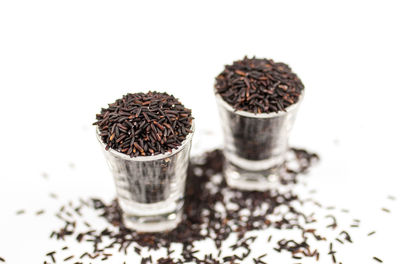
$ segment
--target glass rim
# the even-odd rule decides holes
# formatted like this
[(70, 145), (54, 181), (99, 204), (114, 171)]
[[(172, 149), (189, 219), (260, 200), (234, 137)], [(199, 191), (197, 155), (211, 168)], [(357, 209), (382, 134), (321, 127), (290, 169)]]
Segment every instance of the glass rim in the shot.
[(187, 135), (185, 139), (178, 148), (174, 149), (170, 152), (163, 153), (149, 156), (143, 156), (131, 157), (128, 155), (117, 151), (111, 148), (107, 149), (109, 150), (105, 150), (106, 145), (102, 140), (100, 136), (99, 130), (97, 124), (95, 129), (96, 133), (96, 137), (101, 145), (102, 145), (104, 151), (108, 152), (113, 155), (120, 158), (127, 160), (134, 161), (148, 161), (164, 159), (172, 156), (178, 153), (183, 150), (188, 143), (191, 142), (195, 129), (194, 120), (192, 120), (191, 132)]
[(304, 88), (302, 91), (297, 102), (285, 108), (286, 111), (279, 110), (278, 112), (264, 113), (254, 113), (242, 110), (236, 110), (228, 103), (223, 99), (221, 95), (217, 92), (215, 88), (214, 87), (214, 91), (217, 102), (217, 104), (221, 105), (226, 109), (229, 111), (241, 116), (253, 118), (258, 118), (262, 119), (271, 118), (282, 116), (297, 109), (304, 97)]

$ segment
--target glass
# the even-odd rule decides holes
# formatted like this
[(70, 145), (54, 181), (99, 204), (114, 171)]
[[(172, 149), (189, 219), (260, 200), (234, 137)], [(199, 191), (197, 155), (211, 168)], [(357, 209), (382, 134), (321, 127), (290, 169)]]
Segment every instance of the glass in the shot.
[[(123, 212), (124, 222), (127, 227), (142, 232), (157, 232), (169, 230), (174, 228), (181, 222), (184, 199), (184, 195), (185, 185), (193, 132), (191, 132), (182, 143), (178, 149), (174, 149), (171, 153), (159, 154), (152, 156), (141, 156), (132, 158), (126, 154), (120, 153), (112, 149), (105, 150), (105, 145), (97, 132), (97, 137), (101, 145), (109, 167), (114, 178), (118, 200)], [(192, 125), (192, 131), (194, 131), (194, 125)]]
[(303, 96), (301, 96), (298, 102), (286, 108), (286, 112), (268, 113), (256, 114), (244, 111), (235, 111), (231, 105), (224, 101), (220, 95), (216, 92), (216, 98), (222, 126), (224, 139), (224, 153), (225, 157), (224, 174), (228, 185), (234, 188), (246, 190), (257, 190), (262, 191), (271, 187), (271, 185), (277, 182), (279, 169), (285, 160), (285, 155), (288, 149), (288, 140), (289, 134), (294, 123), (299, 104), (300, 104)]

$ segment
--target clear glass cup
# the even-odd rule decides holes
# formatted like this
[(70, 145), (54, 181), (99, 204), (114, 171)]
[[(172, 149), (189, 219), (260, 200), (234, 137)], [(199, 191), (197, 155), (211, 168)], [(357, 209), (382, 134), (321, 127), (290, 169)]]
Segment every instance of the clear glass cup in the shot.
[(267, 189), (277, 182), (279, 169), (285, 160), (285, 155), (288, 149), (288, 138), (292, 127), (294, 123), (297, 111), (303, 97), (303, 94), (297, 103), (286, 108), (286, 111), (282, 111), (275, 113), (266, 113), (256, 114), (244, 111), (235, 111), (232, 106), (225, 102), (220, 95), (216, 92), (216, 99), (220, 116), (224, 139), (224, 153), (225, 157), (224, 170), (224, 174), (228, 185), (234, 188), (246, 190), (257, 190), (262, 191)]
[[(123, 212), (124, 224), (129, 228), (142, 232), (159, 232), (173, 229), (178, 225), (182, 217), (185, 185), (193, 132), (189, 133), (178, 149), (175, 149), (170, 153), (159, 154), (151, 156), (140, 156), (131, 158), (130, 156), (116, 151), (112, 149), (105, 150), (105, 145), (102, 141), (97, 130), (97, 137), (100, 143), (112, 174), (114, 178), (118, 200)], [(191, 128), (194, 132), (194, 123)]]

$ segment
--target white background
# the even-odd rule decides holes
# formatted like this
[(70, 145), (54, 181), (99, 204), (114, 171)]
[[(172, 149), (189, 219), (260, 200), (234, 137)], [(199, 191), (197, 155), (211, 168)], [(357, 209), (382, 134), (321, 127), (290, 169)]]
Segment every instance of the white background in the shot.
[[(53, 1), (16, 1), (0, 1), (0, 161), (0, 255), (10, 263), (42, 263), (46, 252), (61, 245), (48, 239), (49, 233), (58, 223), (52, 213), (65, 201), (94, 196), (110, 199), (114, 196), (113, 182), (96, 141), (92, 124), (99, 109), (127, 92), (155, 90), (172, 93), (193, 110), (197, 125), (194, 153), (220, 145), (221, 139), (212, 88), (215, 76), (229, 63), (246, 55), (271, 58), (288, 63), (301, 78), (306, 87), (306, 95), (291, 138), (292, 144), (318, 152), (323, 159), (307, 180), (310, 186), (319, 190), (315, 197), (324, 204), (350, 209), (354, 217), (362, 220), (362, 228), (355, 244), (344, 248), (338, 254), (344, 263), (374, 263), (372, 256), (379, 256), (386, 263), (399, 263), (397, 246), (400, 235), (399, 155), (400, 143), (399, 108), (400, 92), (399, 69), (400, 26), (399, 5), (394, 1), (219, 1)], [(271, 252), (267, 263), (273, 263), (281, 257)], [(49, 198), (49, 191), (60, 195), (59, 202)], [(27, 215), (16, 216), (15, 211), (26, 208)], [(33, 213), (44, 208), (47, 213), (38, 217)], [(367, 238), (365, 234), (377, 229), (377, 235)], [(396, 202), (386, 199), (389, 194), (397, 196)], [(381, 211), (380, 207), (388, 207), (392, 212), (388, 214)], [(137, 263), (133, 254), (127, 263)], [(264, 244), (254, 245), (261, 253)], [(48, 173), (47, 181), (40, 175)], [(202, 137), (212, 133), (207, 141)]]

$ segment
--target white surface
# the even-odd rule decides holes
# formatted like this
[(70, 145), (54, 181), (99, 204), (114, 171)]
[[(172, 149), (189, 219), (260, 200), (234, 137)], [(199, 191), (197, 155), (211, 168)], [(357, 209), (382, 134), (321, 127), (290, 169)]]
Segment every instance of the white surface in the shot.
[[(91, 126), (99, 109), (127, 92), (158, 90), (173, 93), (192, 109), (196, 118), (197, 135), (220, 129), (212, 90), (214, 78), (226, 64), (247, 54), (287, 62), (302, 79), (307, 90), (291, 140), (294, 145), (317, 151), (323, 160), (307, 180), (310, 186), (318, 189), (317, 198), (324, 204), (351, 209), (354, 218), (362, 219), (363, 230), (354, 245), (339, 250), (343, 263), (374, 263), (372, 256), (376, 255), (388, 263), (398, 263), (397, 242), (400, 235), (399, 155), (400, 143), (399, 110), (400, 84), (399, 77), (400, 45), (398, 5), (395, 1), (335, 1), (328, 4), (321, 1), (202, 1), (195, 3), (188, 1), (57, 1), (0, 1), (0, 113), (1, 164), (0, 193), (0, 256), (5, 257), (8, 263), (42, 263), (45, 252), (63, 245), (48, 239), (51, 228), (60, 225), (52, 214), (62, 203), (48, 198), (49, 191), (58, 193), (61, 201), (75, 200), (79, 197), (99, 196), (107, 200), (114, 196), (114, 187)], [(220, 137), (213, 137), (214, 143), (201, 142), (201, 147), (211, 148), (220, 142)], [(271, 253), (266, 262), (275, 264), (281, 256)], [(377, 230), (376, 236), (366, 239), (364, 232)], [(15, 211), (26, 208), (27, 215), (16, 216)], [(33, 212), (45, 208), (46, 214), (36, 217)], [(397, 195), (397, 201), (387, 201), (387, 194)], [(387, 215), (379, 209), (384, 206), (393, 211)], [(265, 244), (259, 243), (254, 246), (260, 253)], [(201, 150), (199, 143), (193, 147), (195, 152)], [(134, 254), (127, 263), (136, 263)], [(41, 175), (44, 171), (49, 175), (47, 181)]]

